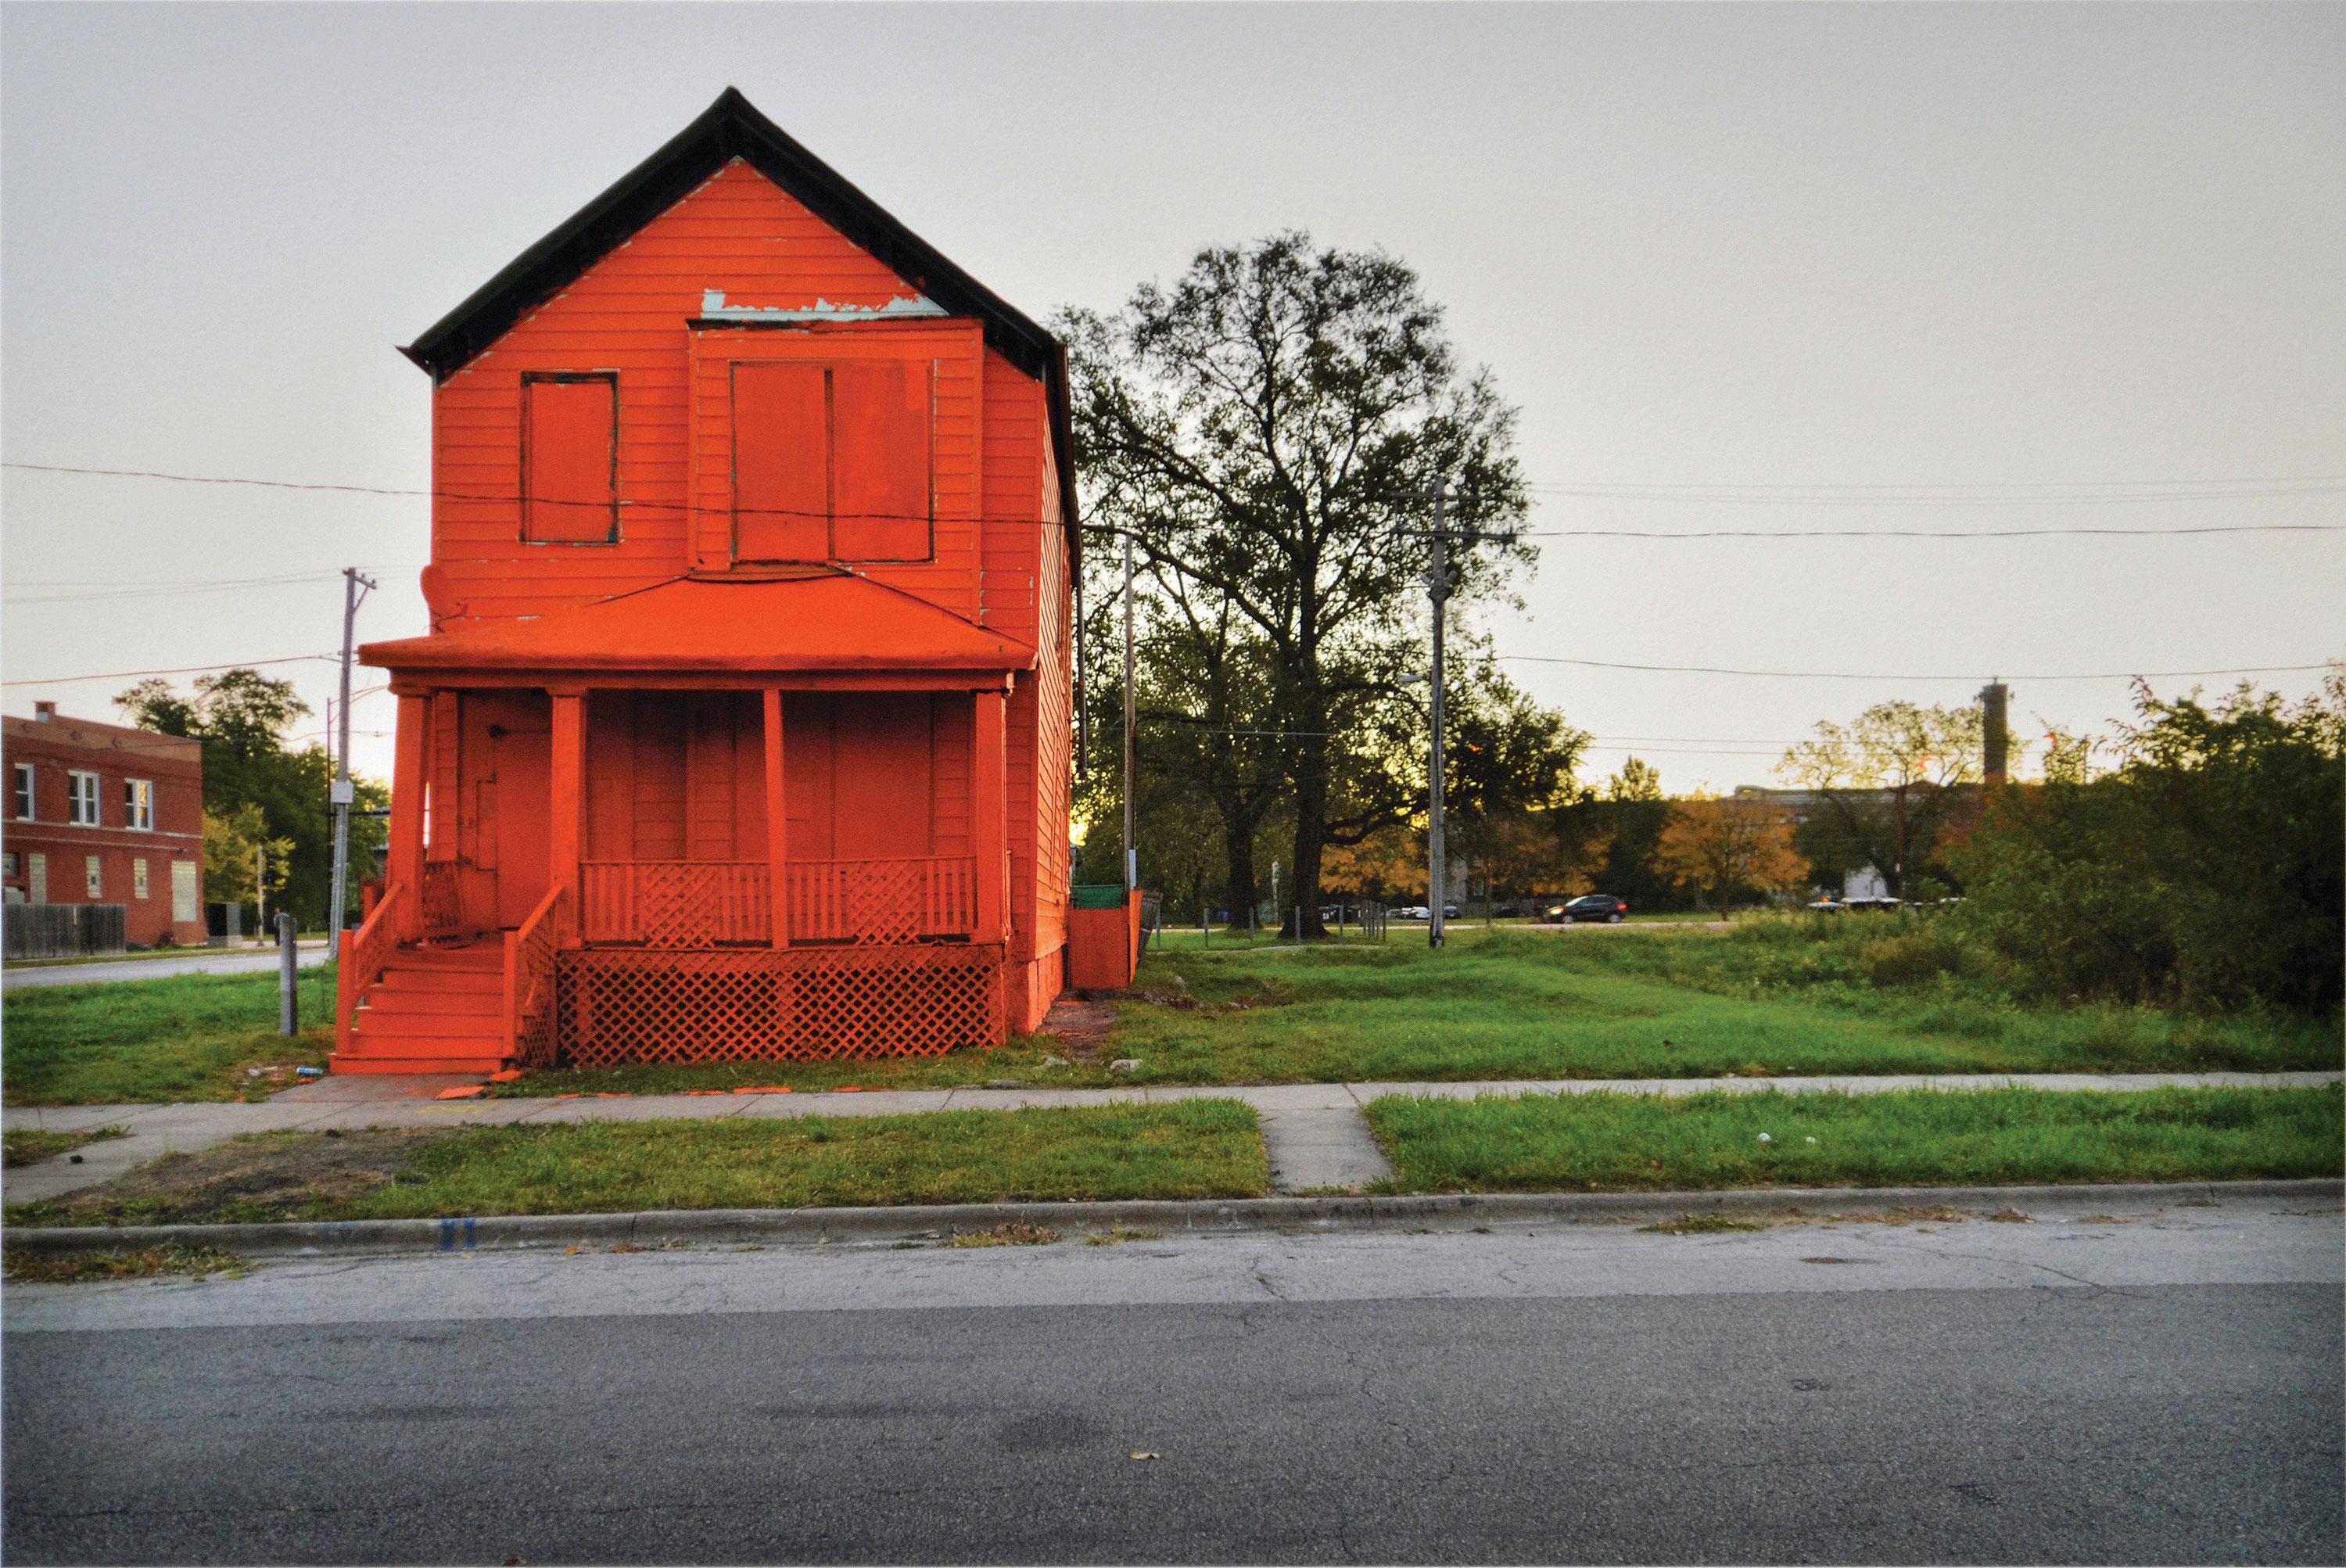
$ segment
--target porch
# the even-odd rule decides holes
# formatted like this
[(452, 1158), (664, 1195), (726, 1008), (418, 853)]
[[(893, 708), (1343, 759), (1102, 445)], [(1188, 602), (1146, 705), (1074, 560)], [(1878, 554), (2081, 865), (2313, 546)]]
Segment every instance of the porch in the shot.
[(1004, 692), (592, 686), (408, 687), (401, 683), (393, 830), (384, 894), (344, 950), (336, 1072), (485, 1071), (500, 1066), (879, 1056), (995, 1044), (1003, 1037), (1008, 863), (1004, 837)]

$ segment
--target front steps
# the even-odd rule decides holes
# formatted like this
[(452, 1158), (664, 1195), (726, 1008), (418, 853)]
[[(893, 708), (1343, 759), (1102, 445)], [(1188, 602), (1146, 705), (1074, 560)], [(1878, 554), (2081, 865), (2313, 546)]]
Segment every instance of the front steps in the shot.
[(383, 972), (365, 992), (348, 1038), (330, 1060), (334, 1074), (490, 1074), (511, 1065), (503, 991), (504, 948), (497, 933), (467, 943), (400, 948), (386, 963)]

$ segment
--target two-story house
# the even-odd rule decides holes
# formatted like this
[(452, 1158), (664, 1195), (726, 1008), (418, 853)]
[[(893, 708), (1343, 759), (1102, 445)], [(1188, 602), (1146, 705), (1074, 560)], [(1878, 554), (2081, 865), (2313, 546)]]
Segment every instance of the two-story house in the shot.
[(404, 351), (434, 379), (434, 491), (428, 634), (362, 648), (398, 698), (393, 799), (384, 895), (347, 949), (336, 1072), (483, 1071), (517, 1064), (875, 1056), (990, 1044), (1037, 1023), (1064, 983), (1076, 520), (1064, 351), (1050, 334), (978, 283), (729, 90), (683, 132), (481, 288)]
[(8, 815), (0, 852), (0, 894), (10, 903), (111, 903), (124, 907), (124, 941), (137, 946), (203, 943), (202, 877), (203, 765), (201, 743), (110, 723), (58, 716), (54, 702), (36, 702), (34, 717), (0, 719), (0, 759), (10, 785)]

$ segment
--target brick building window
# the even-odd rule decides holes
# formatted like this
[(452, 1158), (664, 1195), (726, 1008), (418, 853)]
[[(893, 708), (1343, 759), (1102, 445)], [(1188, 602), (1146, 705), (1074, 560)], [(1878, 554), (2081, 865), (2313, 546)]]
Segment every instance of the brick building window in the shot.
[(99, 794), (99, 774), (72, 769), (68, 774), (69, 787), (69, 822), (76, 826), (100, 826)]
[(145, 857), (137, 857), (132, 861), (134, 899), (143, 901), (150, 897), (149, 885), (148, 862)]
[(152, 830), (154, 826), (154, 785), (152, 780), (126, 779), (125, 783), (125, 826), (132, 830)]
[(93, 854), (86, 856), (86, 897), (93, 901), (103, 898), (103, 883), (102, 857)]
[(20, 762), (13, 765), (14, 815), (17, 820), (33, 820), (36, 814), (35, 769), (32, 764)]

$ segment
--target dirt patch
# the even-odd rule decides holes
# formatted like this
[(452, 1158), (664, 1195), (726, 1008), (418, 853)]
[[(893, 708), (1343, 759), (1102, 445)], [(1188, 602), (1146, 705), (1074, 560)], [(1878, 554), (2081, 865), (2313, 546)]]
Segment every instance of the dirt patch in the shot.
[(21, 1217), (21, 1222), (53, 1225), (91, 1225), (261, 1222), (307, 1217), (392, 1181), (423, 1142), (444, 1134), (441, 1129), (374, 1129), (342, 1133), (273, 1133), (236, 1139), (198, 1153), (164, 1156), (90, 1191)]
[(1064, 994), (1048, 1011), (1038, 1033), (1058, 1041), (1066, 1055), (1075, 1063), (1095, 1063), (1108, 1054), (1117, 1017), (1113, 1004)]

